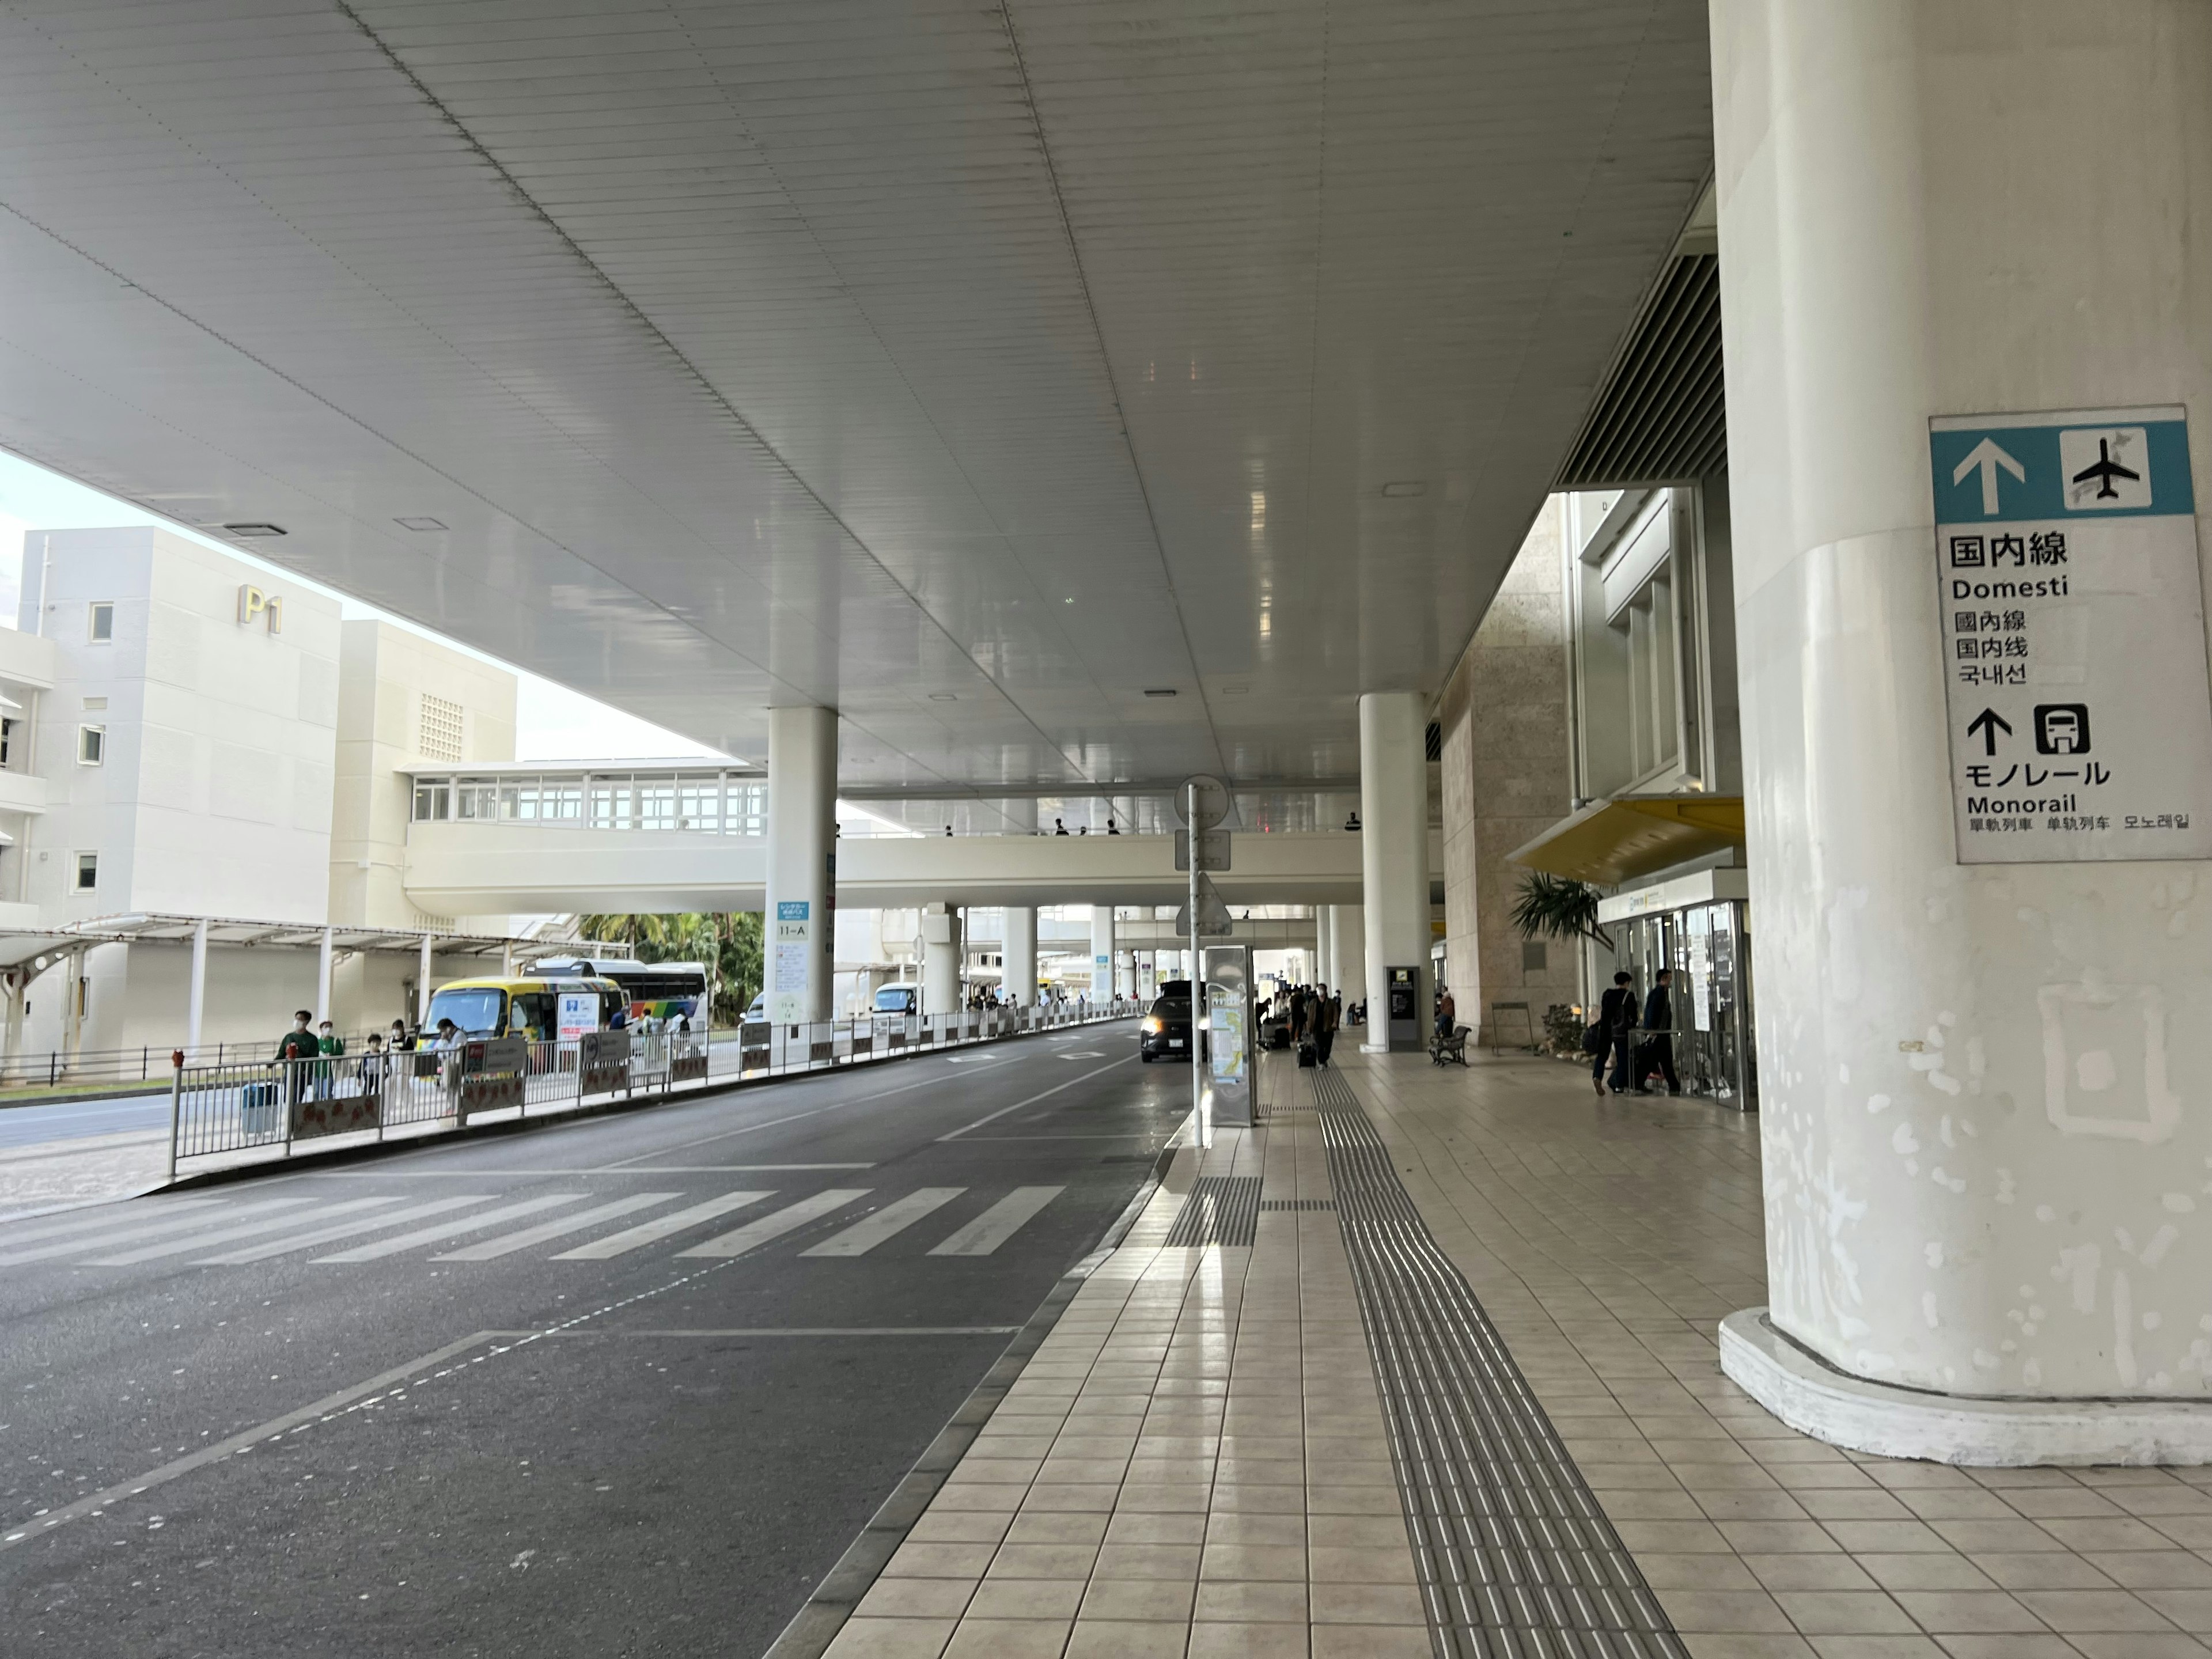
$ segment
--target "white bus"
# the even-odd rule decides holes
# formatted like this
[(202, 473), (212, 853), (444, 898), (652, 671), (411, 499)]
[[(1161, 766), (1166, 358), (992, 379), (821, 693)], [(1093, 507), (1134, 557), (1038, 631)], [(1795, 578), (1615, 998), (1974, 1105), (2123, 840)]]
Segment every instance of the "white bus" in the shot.
[(708, 1023), (708, 997), (709, 975), (705, 963), (692, 962), (644, 963), (635, 959), (560, 957), (538, 962), (529, 969), (532, 975), (593, 976), (611, 981), (622, 988), (629, 1000), (628, 1015), (632, 1023), (650, 1017), (670, 1022), (688, 1017), (696, 1029), (704, 1030)]

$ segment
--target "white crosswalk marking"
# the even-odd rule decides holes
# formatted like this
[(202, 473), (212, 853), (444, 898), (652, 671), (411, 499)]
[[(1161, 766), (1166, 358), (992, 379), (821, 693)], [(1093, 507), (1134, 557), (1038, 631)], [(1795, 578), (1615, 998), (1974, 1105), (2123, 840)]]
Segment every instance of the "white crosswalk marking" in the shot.
[(678, 1254), (679, 1257), (726, 1258), (737, 1256), (866, 1196), (872, 1189), (832, 1189), (816, 1194)]
[(631, 1251), (774, 1195), (773, 1189), (756, 1191), (736, 1191), (650, 1220), (549, 1258), (555, 1261), (605, 1260)]
[(511, 1204), (492, 1211), (439, 1223), (349, 1250), (313, 1259), (317, 1265), (359, 1262), (376, 1260), (458, 1235), (476, 1231), (586, 1198), (587, 1194), (556, 1194)]
[[(298, 1214), (286, 1214), (235, 1225), (221, 1225), (210, 1232), (197, 1232), (181, 1239), (171, 1239), (117, 1254), (92, 1259), (84, 1265), (109, 1267), (124, 1266), (202, 1249), (210, 1245), (300, 1225), (302, 1218)], [(398, 1203), (397, 1194), (353, 1200), (337, 1204), (319, 1206), (313, 1213), (313, 1220)]]
[(201, 1259), (196, 1265), (232, 1265), (255, 1262), (317, 1246), (339, 1238), (384, 1229), (494, 1200), (493, 1194), (447, 1197), (326, 1227), (318, 1226), (305, 1233), (246, 1247), (238, 1250)]
[(1061, 1186), (1026, 1186), (1018, 1188), (934, 1247), (928, 1254), (941, 1256), (981, 1256), (990, 1255), (1066, 1189)]
[(826, 1240), (799, 1253), (808, 1257), (857, 1257), (868, 1252), (961, 1194), (966, 1188), (924, 1188), (890, 1204)]
[(0, 1266), (66, 1255), (89, 1249), (97, 1249), (189, 1228), (197, 1228), (301, 1206), (310, 1201), (306, 1196), (261, 1200), (228, 1207), (216, 1212), (179, 1217), (166, 1211), (161, 1220), (142, 1220), (95, 1235), (0, 1254)]
[(679, 1193), (653, 1192), (635, 1194), (434, 1257), (439, 1261), (483, 1261), (508, 1255), (540, 1243), (680, 1197)]
[(127, 1211), (103, 1206), (98, 1213), (78, 1212), (63, 1218), (44, 1221), (37, 1225), (8, 1230), (0, 1247), (11, 1250), (20, 1245), (72, 1232), (91, 1231), (111, 1227), (131, 1216), (157, 1213), (173, 1216), (219, 1206), (225, 1201), (213, 1197), (164, 1200), (156, 1209), (143, 1207)]

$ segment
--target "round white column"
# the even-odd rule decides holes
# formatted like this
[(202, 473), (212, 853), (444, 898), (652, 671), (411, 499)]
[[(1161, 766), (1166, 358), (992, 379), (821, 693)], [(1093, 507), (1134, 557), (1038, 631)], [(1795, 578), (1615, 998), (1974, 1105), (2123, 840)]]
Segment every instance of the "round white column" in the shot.
[(925, 906), (919, 917), (922, 944), (921, 985), (923, 1013), (933, 1016), (957, 1013), (962, 1006), (961, 974), (963, 949), (960, 916), (956, 908), (944, 902)]
[(1002, 986), (1018, 1007), (1032, 1006), (1036, 1001), (1038, 911), (1036, 908), (1009, 906), (1005, 908), (1002, 938)]
[(820, 1021), (830, 1018), (834, 958), (835, 828), (837, 716), (836, 711), (815, 706), (769, 709), (764, 959), (769, 1020), (781, 1024)]
[(1336, 988), (1334, 951), (1332, 933), (1333, 916), (1331, 906), (1316, 906), (1314, 909), (1316, 978), (1322, 984)]
[(1094, 1004), (1110, 1000), (1114, 994), (1115, 914), (1111, 903), (1093, 904), (1091, 911), (1091, 972), (1090, 998)]
[(1419, 691), (1364, 693), (1359, 701), (1364, 979), (1370, 1019), (1363, 1050), (1379, 1053), (1387, 1048), (1388, 968), (1417, 967), (1426, 994), (1431, 936), (1427, 850), (1428, 805), (1425, 737), (1428, 702)]
[(1956, 860), (1929, 452), (1931, 416), (2170, 404), (2187, 406), (2198, 502), (2212, 499), (2212, 356), (2211, 168), (2204, 164), (2212, 8), (2185, 0), (2094, 8), (1990, 0), (1716, 0), (1711, 9), (1730, 469), (1771, 1321), (1846, 1373), (1957, 1395), (2119, 1398), (2212, 1394), (2212, 1091), (2203, 1040), (2212, 1027), (2206, 864), (2108, 862), (1963, 866)]
[(1364, 911), (1363, 906), (1328, 906), (1332, 915), (1331, 935), (1335, 957), (1334, 969), (1338, 978), (1331, 981), (1332, 988), (1338, 991), (1347, 1006), (1366, 995), (1364, 937)]

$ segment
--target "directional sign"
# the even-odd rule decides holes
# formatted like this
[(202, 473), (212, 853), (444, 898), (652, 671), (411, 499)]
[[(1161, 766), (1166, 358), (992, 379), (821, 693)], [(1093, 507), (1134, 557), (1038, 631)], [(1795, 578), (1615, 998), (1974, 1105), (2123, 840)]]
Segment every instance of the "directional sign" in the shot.
[(1937, 573), (1958, 860), (1967, 864), (2206, 858), (2212, 855), (2212, 710), (2185, 415), (2179, 407), (1942, 417), (1929, 422)]
[[(1231, 868), (1231, 836), (1226, 830), (1206, 830), (1198, 833), (1198, 869), (1201, 871), (1226, 871)], [(1187, 829), (1174, 831), (1175, 870), (1185, 872), (1191, 868), (1191, 833)]]

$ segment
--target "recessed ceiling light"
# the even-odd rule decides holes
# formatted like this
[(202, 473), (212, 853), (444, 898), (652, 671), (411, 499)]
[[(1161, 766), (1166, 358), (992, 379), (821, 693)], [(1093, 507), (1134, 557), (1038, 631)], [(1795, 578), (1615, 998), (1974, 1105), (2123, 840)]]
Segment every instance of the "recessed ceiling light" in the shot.
[(1173, 698), (1178, 695), (1176, 688), (1146, 688), (1143, 695), (1149, 698)]
[(245, 538), (279, 538), (289, 534), (285, 529), (271, 523), (261, 522), (245, 522), (241, 523), (226, 523), (221, 527), (229, 533)]
[(1072, 597), (1068, 597), (1064, 599), (1064, 604), (1071, 605), (1076, 602), (1075, 599)]
[(1384, 497), (1396, 498), (1416, 497), (1425, 493), (1425, 483), (1420, 480), (1387, 482), (1382, 488), (1381, 493)]
[(422, 532), (446, 531), (448, 527), (445, 523), (432, 517), (400, 517), (395, 520), (400, 526), (411, 532)]
[(1249, 694), (1249, 686), (1239, 684), (1223, 688), (1223, 695), (1229, 696), (1242, 696)]
[(957, 701), (957, 694), (939, 692), (929, 694), (930, 700), (943, 702)]

